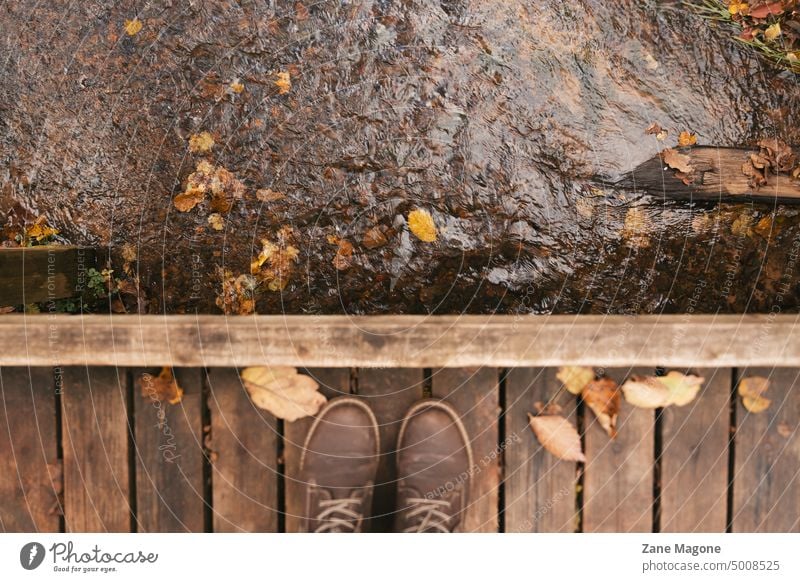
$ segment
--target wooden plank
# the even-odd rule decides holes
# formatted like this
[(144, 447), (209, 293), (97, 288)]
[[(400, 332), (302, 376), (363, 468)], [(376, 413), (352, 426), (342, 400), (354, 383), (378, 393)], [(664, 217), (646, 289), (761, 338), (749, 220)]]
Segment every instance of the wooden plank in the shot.
[(62, 417), (62, 439), (64, 471), (64, 512), (66, 531), (71, 532), (130, 532), (131, 517), (129, 475), (129, 436), (127, 406), (127, 378), (125, 370), (108, 367), (70, 367), (63, 370)]
[(209, 447), (212, 465), (213, 519), (213, 532), (278, 532), (278, 470), (277, 461), (278, 435), (275, 417), (255, 407), (245, 391), (237, 370), (230, 368), (213, 368), (208, 373), (209, 393), (208, 404), (211, 420), (211, 427)]
[[(303, 482), (300, 478), (300, 458), (307, 433), (311, 426), (314, 418), (306, 418), (289, 423), (284, 423), (283, 452), (285, 481), (285, 531), (290, 532), (298, 532), (302, 530), (302, 525), (305, 501), (303, 494)], [(320, 391), (329, 399), (349, 393), (350, 385), (350, 368), (317, 368), (304, 371), (315, 378), (320, 387)]]
[[(654, 412), (630, 406), (623, 398), (617, 424), (618, 434), (615, 439), (610, 439), (587, 406), (585, 417), (585, 455), (587, 459), (584, 481), (583, 531), (588, 532), (652, 532), (654, 441)], [(634, 374), (652, 374), (654, 369), (609, 369), (606, 374), (621, 384), (627, 376)]]
[(358, 371), (358, 394), (372, 409), (378, 422), (381, 442), (381, 456), (374, 493), (372, 518), (368, 526), (368, 531), (391, 531), (396, 505), (396, 458), (395, 453), (400, 425), (407, 410), (423, 396), (423, 369), (396, 368), (394, 369), (364, 369)]
[(499, 412), (498, 370), (493, 368), (465, 368), (447, 369), (432, 370), (432, 396), (446, 401), (458, 411), (465, 429), (470, 437), (474, 463), (470, 473), (470, 502), (460, 530), (466, 532), (498, 532), (498, 495), (501, 453), (507, 444), (499, 444)]
[[(477, 366), (516, 367), (572, 365), (627, 366), (632, 364), (684, 368), (693, 366), (718, 367), (767, 365), (800, 366), (800, 328), (797, 315), (712, 315), (596, 316), (592, 315), (520, 316), (279, 316), (228, 317), (211, 315), (148, 315), (24, 316), (11, 314), (0, 318), (0, 365), (53, 365), (48, 339), (55, 333), (60, 338), (59, 357), (63, 365), (156, 365), (237, 367), (264, 364), (321, 367), (464, 367)], [(751, 349), (756, 337), (761, 349)], [(675, 336), (683, 339), (674, 345)]]
[(574, 532), (577, 525), (576, 499), (577, 463), (560, 460), (543, 449), (529, 428), (528, 413), (533, 412), (535, 402), (552, 402), (562, 407), (564, 416), (577, 427), (576, 398), (565, 390), (559, 391), (561, 384), (556, 378), (557, 368), (514, 368), (509, 371), (505, 383), (506, 410), (504, 415), (506, 448), (505, 453), (504, 498), (505, 532)]
[(143, 373), (158, 375), (159, 369), (134, 370), (134, 388), (137, 514), (138, 532), (200, 532), (204, 531), (203, 432), (201, 417), (202, 381), (201, 370), (194, 368), (183, 369), (175, 368), (174, 375), (184, 392), (181, 403), (173, 405), (151, 397), (152, 389), (147, 390), (148, 382)]
[(0, 453), (0, 532), (59, 532), (59, 519), (60, 505), (58, 497), (62, 485), (57, 455), (56, 416), (53, 369), (18, 367), (14, 368), (0, 368)]
[(743, 371), (738, 377), (762, 376), (770, 378), (770, 386), (766, 395), (772, 402), (766, 411), (756, 414), (748, 413), (739, 400), (737, 411), (737, 423), (735, 441), (733, 526), (734, 532), (800, 532), (800, 448), (800, 370), (789, 368), (756, 368)]
[(766, 184), (757, 189), (752, 188), (742, 170), (743, 164), (748, 160), (751, 153), (758, 153), (758, 148), (741, 148), (698, 146), (678, 149), (682, 153), (688, 155), (695, 170), (695, 176), (693, 182), (687, 185), (677, 178), (674, 171), (666, 167), (660, 156), (656, 155), (622, 178), (615, 186), (621, 189), (626, 189), (641, 193), (685, 199), (712, 200), (740, 200), (747, 199), (788, 202), (800, 200), (800, 184), (792, 180), (786, 175), (768, 175)]
[(38, 246), (23, 248), (0, 248), (0, 306), (8, 306), (47, 301), (77, 296), (82, 293), (86, 285), (86, 270), (97, 265), (95, 249), (69, 246)]
[(730, 369), (701, 369), (693, 372), (707, 379), (694, 403), (681, 407), (668, 407), (662, 411), (661, 502), (661, 532), (724, 532), (726, 527), (728, 476), (728, 448), (732, 373)]

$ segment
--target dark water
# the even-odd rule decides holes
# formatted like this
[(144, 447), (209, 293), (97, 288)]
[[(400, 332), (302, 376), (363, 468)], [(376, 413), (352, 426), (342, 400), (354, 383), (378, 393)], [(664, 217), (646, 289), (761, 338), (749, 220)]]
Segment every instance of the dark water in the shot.
[[(741, 204), (695, 205), (616, 190), (612, 183), (665, 146), (643, 130), (654, 121), (671, 131), (665, 144), (674, 146), (678, 131), (692, 130), (702, 145), (743, 146), (772, 135), (799, 144), (797, 77), (774, 69), (676, 2), (444, 1), (411, 2), (209, 2), (164, 2), (138, 13), (144, 28), (132, 38), (121, 27), (137, 8), (129, 3), (12, 2), (0, 17), (4, 54), (0, 86), (1, 208), (46, 215), (72, 243), (110, 246), (117, 273), (123, 273), (123, 245), (137, 253), (127, 278), (139, 277), (143, 309), (155, 312), (218, 311), (214, 301), (221, 288), (220, 268), (245, 274), (263, 239), (275, 241), (281, 228), (291, 225), (298, 258), (282, 291), (261, 290), (256, 304), (261, 313), (658, 312), (797, 310), (800, 219), (794, 207)], [(171, 203), (200, 158), (186, 150), (188, 136), (206, 129), (216, 138), (212, 159), (245, 183), (248, 192), (226, 217), (223, 231), (210, 229), (206, 204), (180, 214)], [(408, 232), (404, 218), (417, 206), (432, 212), (440, 235), (436, 243), (421, 243)], [(336, 269), (333, 236), (353, 243), (354, 252), (348, 268)], [(380, 227), (388, 241), (377, 249), (363, 245), (364, 233)], [(290, 93), (279, 95), (274, 83), (278, 71), (291, 73)], [(254, 193), (263, 187), (285, 194), (281, 200), (260, 202)], [(239, 95), (228, 88), (237, 79), (245, 86)]]

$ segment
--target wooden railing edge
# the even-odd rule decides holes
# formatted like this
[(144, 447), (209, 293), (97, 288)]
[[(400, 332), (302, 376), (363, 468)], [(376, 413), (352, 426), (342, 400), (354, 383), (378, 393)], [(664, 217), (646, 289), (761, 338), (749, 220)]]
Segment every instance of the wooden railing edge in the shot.
[(746, 315), (651, 315), (647, 316), (557, 315), (547, 316), (513, 315), (414, 316), (406, 315), (352, 316), (270, 315), (228, 317), (219, 315), (8, 315), (0, 317), (0, 366), (70, 366), (75, 365), (240, 367), (254, 365), (282, 365), (316, 367), (420, 367), (593, 365), (602, 367), (639, 365), (681, 367), (800, 366), (800, 316), (795, 314)]

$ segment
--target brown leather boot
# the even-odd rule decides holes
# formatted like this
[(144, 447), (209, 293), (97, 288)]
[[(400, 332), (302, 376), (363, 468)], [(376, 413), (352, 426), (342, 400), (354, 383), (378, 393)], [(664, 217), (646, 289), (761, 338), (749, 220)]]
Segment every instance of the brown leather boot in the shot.
[(455, 532), (462, 520), (469, 501), (470, 475), (473, 462), (469, 439), (456, 411), (446, 403), (436, 400), (423, 400), (414, 405), (407, 413), (400, 428), (397, 451), (398, 487), (398, 512), (395, 522), (395, 532)]
[(367, 405), (357, 399), (345, 396), (332, 399), (317, 416), (307, 436), (300, 461), (300, 476), (303, 482), (305, 502), (304, 532), (356, 532), (361, 531), (365, 516), (369, 516), (373, 489), (380, 453), (378, 425), (374, 415)]

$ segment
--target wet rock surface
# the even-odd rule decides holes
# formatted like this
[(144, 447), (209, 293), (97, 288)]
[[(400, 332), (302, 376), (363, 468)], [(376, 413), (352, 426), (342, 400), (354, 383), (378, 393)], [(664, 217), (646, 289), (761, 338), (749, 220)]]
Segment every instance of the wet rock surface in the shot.
[[(152, 312), (217, 312), (223, 272), (248, 275), (266, 240), (278, 241), (288, 232), (297, 254), (280, 285), (259, 286), (256, 303), (258, 313), (709, 312), (795, 310), (798, 304), (800, 217), (794, 207), (740, 204), (693, 205), (614, 189), (613, 182), (665, 146), (644, 131), (653, 121), (670, 130), (670, 145), (684, 128), (697, 132), (699, 143), (726, 146), (753, 144), (765, 135), (800, 144), (796, 77), (777, 71), (675, 3), (653, 2), (369, 1), (301, 3), (212, 1), (160, 2), (143, 9), (132, 2), (24, 2), (9, 3), (0, 17), (3, 61), (0, 70), (0, 211), (45, 215), (71, 243), (109, 247), (119, 272), (122, 245), (134, 245), (142, 309)], [(246, 187), (219, 224), (209, 199), (182, 213), (172, 204), (202, 160), (227, 170)], [(421, 242), (407, 228), (408, 213), (419, 207), (432, 213), (438, 234), (436, 242)], [(208, 154), (190, 152), (188, 138), (207, 130), (216, 143)], [(142, 30), (128, 35), (124, 21), (139, 18)], [(288, 72), (290, 90), (275, 82)], [(343, 259), (341, 240), (353, 246)]]

